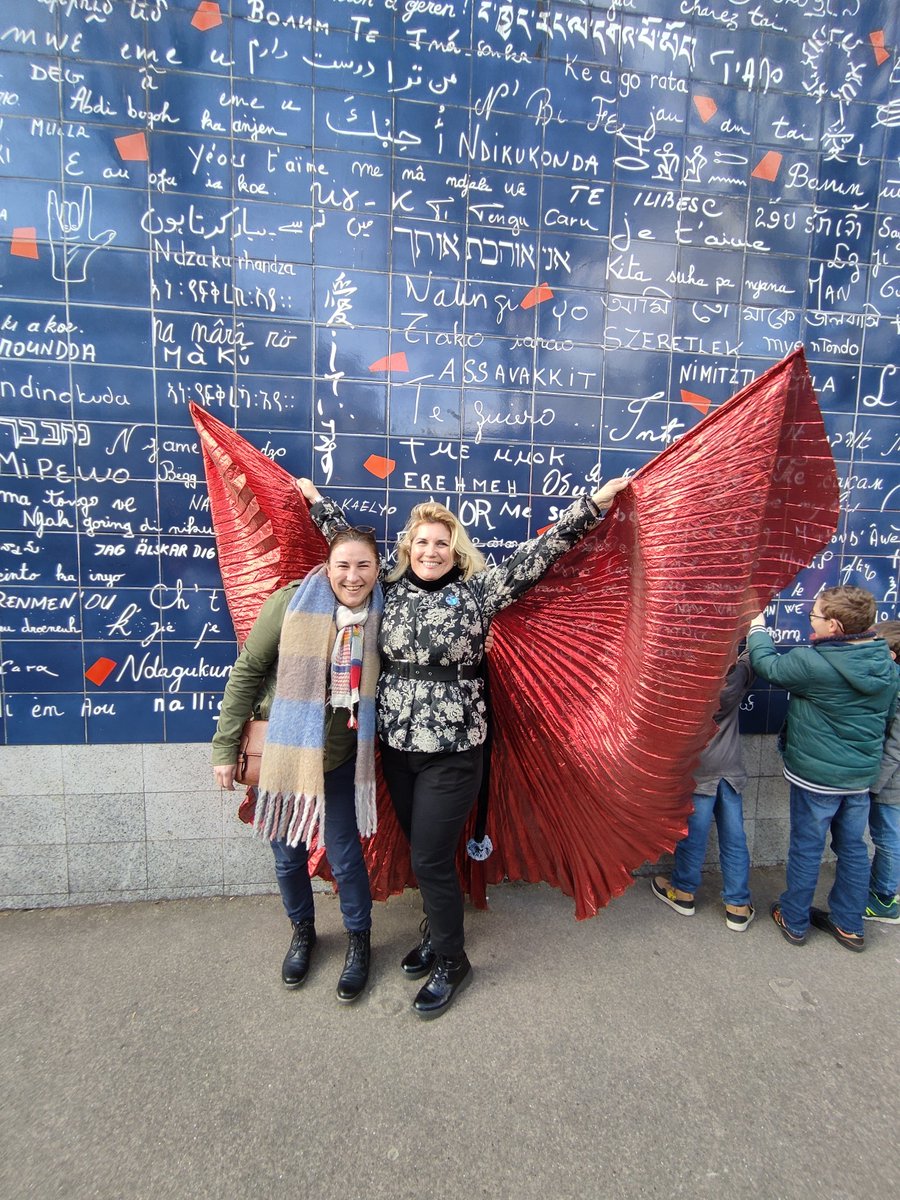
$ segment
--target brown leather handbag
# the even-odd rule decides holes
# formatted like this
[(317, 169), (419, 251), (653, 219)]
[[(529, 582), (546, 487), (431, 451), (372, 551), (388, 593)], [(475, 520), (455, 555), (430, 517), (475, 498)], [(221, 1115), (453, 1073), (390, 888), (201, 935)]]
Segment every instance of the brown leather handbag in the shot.
[(268, 720), (250, 718), (244, 723), (239, 744), (235, 775), (235, 782), (250, 787), (258, 786), (260, 777), (260, 764), (268, 726)]

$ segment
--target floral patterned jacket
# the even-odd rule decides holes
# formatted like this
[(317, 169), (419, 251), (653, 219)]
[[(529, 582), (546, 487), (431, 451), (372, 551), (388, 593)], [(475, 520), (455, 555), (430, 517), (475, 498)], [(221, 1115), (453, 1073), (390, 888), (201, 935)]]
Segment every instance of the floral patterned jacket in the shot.
[[(426, 753), (447, 753), (467, 750), (482, 744), (487, 732), (482, 678), (437, 681), (405, 678), (391, 671), (390, 662), (416, 663), (421, 666), (477, 665), (483, 657), (485, 636), (491, 619), (536, 584), (552, 564), (601, 521), (601, 512), (587, 496), (572, 504), (546, 534), (522, 544), (517, 551), (498, 565), (490, 565), (464, 582), (459, 580), (429, 592), (405, 577), (388, 584), (383, 577), (391, 566), (381, 568), (386, 600), (378, 639), (383, 668), (378, 685), (376, 705), (378, 736), (395, 749)], [(326, 498), (312, 505), (311, 516), (328, 539), (348, 525), (338, 504)]]

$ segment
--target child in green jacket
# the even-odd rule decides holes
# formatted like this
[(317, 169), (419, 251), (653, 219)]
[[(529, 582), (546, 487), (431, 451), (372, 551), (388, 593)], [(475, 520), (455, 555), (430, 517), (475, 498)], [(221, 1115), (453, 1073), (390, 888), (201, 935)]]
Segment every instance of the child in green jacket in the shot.
[[(809, 615), (812, 626), (811, 645), (778, 653), (761, 615), (753, 621), (747, 638), (751, 664), (759, 677), (790, 691), (783, 755), (785, 777), (790, 785), (790, 835), (786, 889), (772, 906), (771, 915), (786, 939), (796, 946), (805, 943), (810, 924), (829, 933), (845, 948), (858, 952), (864, 948), (863, 919), (869, 889), (869, 863), (864, 838), (869, 811), (869, 789), (878, 777), (887, 723), (894, 714), (897, 694), (896, 671), (886, 643), (871, 631), (876, 609), (872, 594), (853, 585), (826, 589), (817, 596)], [(811, 907), (828, 832), (837, 860), (828, 911)]]

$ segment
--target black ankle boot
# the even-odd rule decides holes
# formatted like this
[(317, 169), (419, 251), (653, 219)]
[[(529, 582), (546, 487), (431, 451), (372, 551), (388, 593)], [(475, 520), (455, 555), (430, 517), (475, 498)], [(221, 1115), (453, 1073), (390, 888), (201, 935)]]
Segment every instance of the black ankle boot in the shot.
[(282, 979), (285, 987), (292, 990), (300, 987), (304, 982), (309, 971), (312, 950), (316, 943), (316, 933), (313, 919), (308, 919), (297, 923), (292, 922), (293, 934), (290, 946), (282, 966)]
[(350, 931), (348, 935), (348, 947), (344, 967), (337, 986), (337, 998), (344, 1003), (350, 1003), (358, 999), (365, 987), (368, 979), (370, 963), (370, 930), (363, 931)]
[(434, 964), (435, 954), (432, 946), (429, 925), (426, 917), (420, 924), (420, 932), (422, 936), (420, 943), (409, 952), (401, 961), (401, 968), (408, 978), (419, 978), (430, 972)]
[(471, 982), (472, 970), (467, 956), (463, 953), (460, 957), (451, 957), (436, 955), (433, 969), (427, 982), (419, 992), (412, 1005), (419, 1016), (428, 1019), (440, 1016), (447, 1009), (455, 995)]

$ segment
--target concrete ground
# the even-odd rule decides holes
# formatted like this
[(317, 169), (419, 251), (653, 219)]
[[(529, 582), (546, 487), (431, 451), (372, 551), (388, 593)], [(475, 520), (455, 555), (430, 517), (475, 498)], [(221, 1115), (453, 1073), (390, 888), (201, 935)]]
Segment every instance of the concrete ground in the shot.
[(767, 1200), (876, 1200), (897, 1193), (900, 1159), (897, 1131), (900, 928), (869, 925), (866, 953), (853, 955), (816, 930), (801, 949), (785, 943), (767, 914), (784, 876), (772, 869), (753, 875), (758, 918), (746, 934), (727, 931), (710, 875), (694, 919), (680, 918), (652, 897), (645, 878), (591, 922), (575, 923), (570, 900), (544, 886), (506, 885), (490, 891), (490, 911), (467, 913), (468, 945), (476, 980), (442, 1019), (423, 1023), (409, 1008), (418, 985), (402, 978), (397, 961), (414, 942), (420, 907), (414, 891), (376, 908), (373, 985), (358, 1005), (344, 1007), (333, 996), (345, 944), (335, 898), (317, 896), (319, 941), (310, 978), (297, 993), (283, 990), (278, 973), (290, 930), (276, 897), (194, 900), (0, 914), (4, 974), (0, 998), (0, 1194), (6, 1200), (216, 1200), (320, 1197), (324, 1200), (421, 1200), (425, 1197), (553, 1198), (763, 1198)]

